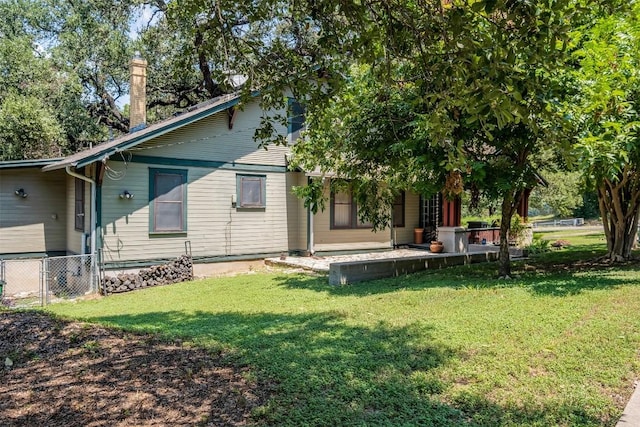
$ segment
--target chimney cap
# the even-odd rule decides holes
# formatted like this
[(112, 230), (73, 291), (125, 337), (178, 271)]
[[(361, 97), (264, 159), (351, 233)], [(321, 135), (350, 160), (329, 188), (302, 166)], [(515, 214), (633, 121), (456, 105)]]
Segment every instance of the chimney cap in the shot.
[(141, 67), (146, 68), (147, 64), (147, 62), (141, 55), (139, 51), (135, 51), (134, 55), (129, 62), (130, 67), (133, 66)]

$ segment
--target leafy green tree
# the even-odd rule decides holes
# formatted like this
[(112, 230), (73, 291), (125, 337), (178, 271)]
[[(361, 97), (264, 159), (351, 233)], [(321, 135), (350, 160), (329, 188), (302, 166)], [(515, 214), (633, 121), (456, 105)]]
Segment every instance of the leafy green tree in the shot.
[(640, 151), (638, 102), (640, 92), (640, 5), (632, 4), (631, 10), (603, 18), (589, 30), (576, 34), (582, 37), (573, 57), (580, 64), (574, 75), (579, 88), (574, 114), (582, 132), (577, 145), (578, 157), (583, 168), (587, 186), (597, 192), (599, 208), (604, 227), (608, 249), (607, 258), (612, 261), (627, 260), (631, 255), (631, 250), (635, 246), (640, 204)]
[[(315, 24), (324, 31), (325, 19), (341, 20), (349, 31), (343, 34), (334, 28), (327, 37), (346, 38), (349, 52), (339, 52), (340, 43), (326, 48), (334, 54), (353, 55), (365, 68), (347, 74), (328, 65), (326, 86), (318, 85), (323, 90), (335, 89), (331, 102), (313, 92), (306, 99), (309, 113), (307, 142), (299, 143), (294, 150), (302, 168), (333, 172), (349, 180), (364, 214), (378, 226), (388, 223), (385, 204), (395, 191), (408, 188), (426, 195), (443, 188), (451, 195), (459, 194), (467, 185), (486, 192), (489, 197), (501, 200), (501, 221), (500, 276), (509, 276), (508, 240), (509, 226), (525, 189), (535, 185), (535, 173), (544, 150), (564, 151), (567, 139), (562, 137), (562, 121), (554, 104), (563, 89), (556, 72), (564, 57), (563, 44), (574, 9), (568, 2), (541, 4), (479, 1), (470, 5), (462, 2), (423, 4), (392, 2), (347, 6), (328, 18), (323, 15)], [(319, 189), (312, 186), (303, 191), (309, 205), (318, 206)], [(321, 39), (318, 47), (322, 50), (327, 40)], [(340, 85), (336, 75), (345, 77)]]
[[(194, 34), (188, 21), (181, 27), (168, 19), (166, 3), (161, 0), (149, 2), (130, 0), (115, 2), (103, 0), (7, 0), (0, 3), (0, 103), (8, 96), (36, 97), (43, 103), (43, 116), (55, 120), (63, 132), (66, 142), (62, 145), (63, 153), (74, 152), (129, 130), (129, 119), (122, 106), (127, 97), (129, 76), (128, 63), (135, 51), (140, 51), (149, 63), (147, 96), (148, 118), (150, 122), (166, 118), (179, 110), (235, 89), (228, 81), (228, 74), (212, 72), (214, 57), (209, 53), (217, 51), (216, 46), (204, 43), (212, 40), (201, 31)], [(15, 151), (16, 147), (23, 147), (20, 134), (11, 135), (5, 132), (2, 143), (13, 145), (2, 150), (15, 158), (24, 158), (25, 154), (40, 157), (48, 155), (46, 151)], [(224, 64), (220, 64), (215, 70), (220, 70)]]
[(129, 120), (121, 108), (122, 100), (128, 95), (129, 61), (137, 50), (148, 62), (147, 106), (150, 121), (163, 119), (182, 109), (192, 106), (207, 99), (230, 92), (233, 88), (211, 72), (211, 64), (215, 60), (202, 47), (201, 35), (192, 33), (191, 22), (182, 22), (182, 27), (170, 22), (166, 13), (167, 4), (161, 0), (148, 2), (137, 0), (127, 0), (115, 3), (103, 0), (40, 0), (48, 8), (51, 25), (46, 29), (48, 36), (58, 43), (50, 50), (60, 68), (72, 72), (81, 86), (85, 105), (90, 115), (101, 124), (117, 132), (129, 132)]
[[(4, 159), (37, 158), (65, 154), (83, 147), (86, 140), (95, 137), (99, 130), (86, 110), (80, 85), (71, 68), (60, 65), (46, 44), (53, 42), (46, 37), (46, 31), (42, 29), (50, 24), (46, 9), (41, 8), (34, 2), (18, 0), (0, 2), (0, 108), (8, 121), (2, 125), (3, 130), (0, 147)], [(34, 109), (31, 111), (20, 111), (20, 109)]]
[(582, 176), (581, 172), (577, 171), (569, 172), (570, 171), (555, 172), (541, 171), (541, 175), (549, 185), (535, 187), (531, 194), (529, 205), (531, 209), (536, 209), (542, 213), (551, 213), (563, 217), (568, 217), (572, 215), (575, 210), (583, 204)]
[(600, 217), (599, 207), (597, 193), (594, 191), (583, 191), (582, 198), (582, 205), (576, 208), (573, 213), (573, 216), (585, 218), (590, 219), (595, 219)]
[(8, 95), (0, 105), (0, 160), (16, 160), (60, 156), (65, 143), (64, 133), (53, 114), (39, 98), (14, 95)]

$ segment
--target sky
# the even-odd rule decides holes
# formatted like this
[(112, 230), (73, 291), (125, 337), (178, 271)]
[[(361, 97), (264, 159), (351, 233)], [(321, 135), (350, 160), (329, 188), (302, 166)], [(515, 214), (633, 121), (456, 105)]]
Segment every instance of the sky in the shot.
[[(131, 26), (129, 33), (129, 37), (133, 40), (136, 40), (139, 36), (140, 32), (149, 25), (153, 25), (160, 18), (161, 14), (159, 13), (154, 15), (154, 8), (148, 5), (142, 5), (138, 7), (139, 12), (135, 21)], [(125, 105), (129, 104), (130, 98), (128, 94), (125, 94), (115, 101), (118, 107), (122, 109)]]

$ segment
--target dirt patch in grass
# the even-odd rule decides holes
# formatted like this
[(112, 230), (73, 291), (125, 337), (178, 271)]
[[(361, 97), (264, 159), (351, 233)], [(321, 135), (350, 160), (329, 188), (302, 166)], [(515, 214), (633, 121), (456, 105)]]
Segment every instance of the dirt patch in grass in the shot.
[(59, 320), (42, 313), (5, 311), (0, 313), (0, 426), (123, 426), (192, 425), (239, 426), (248, 424), (252, 410), (262, 405), (267, 399), (267, 389), (251, 381), (248, 370), (232, 367), (218, 356), (199, 349), (186, 347), (178, 343), (166, 343), (151, 335), (133, 334), (86, 324)]

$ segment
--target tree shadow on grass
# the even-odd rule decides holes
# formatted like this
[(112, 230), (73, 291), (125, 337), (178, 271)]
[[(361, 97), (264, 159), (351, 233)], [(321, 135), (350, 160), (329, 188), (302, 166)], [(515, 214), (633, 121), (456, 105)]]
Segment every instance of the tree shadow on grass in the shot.
[(587, 401), (579, 402), (569, 398), (563, 399), (556, 399), (552, 402), (541, 403), (528, 401), (518, 405), (513, 404), (497, 405), (481, 394), (468, 392), (463, 392), (454, 398), (453, 405), (468, 415), (463, 425), (472, 426), (525, 426), (529, 427), (566, 426), (595, 426), (615, 425), (620, 415), (616, 410), (596, 415)]
[[(583, 292), (598, 290), (611, 290), (621, 286), (640, 286), (640, 268), (628, 269), (595, 270), (591, 273), (585, 272), (532, 273), (521, 273), (508, 280), (483, 277), (479, 277), (472, 271), (472, 267), (451, 268), (447, 273), (439, 272), (416, 273), (412, 275), (337, 286), (329, 285), (326, 278), (297, 275), (287, 275), (277, 276), (275, 280), (279, 285), (293, 289), (305, 289), (328, 293), (335, 296), (365, 296), (403, 291), (417, 291), (435, 288), (466, 289), (497, 289), (520, 288), (525, 289), (534, 294), (562, 297), (566, 296), (577, 295)], [(623, 277), (615, 273), (620, 271), (633, 271), (638, 273), (638, 278)]]
[[(636, 261), (623, 265), (606, 265), (592, 261), (605, 253), (601, 245), (582, 246), (576, 249), (553, 252), (527, 260), (512, 262), (513, 278), (508, 280), (496, 278), (497, 267), (495, 263), (484, 263), (450, 267), (438, 270), (431, 270), (403, 276), (375, 280), (346, 285), (329, 285), (327, 276), (295, 274), (284, 274), (276, 277), (276, 281), (279, 285), (293, 289), (304, 289), (327, 293), (337, 296), (364, 296), (395, 292), (399, 290), (407, 291), (434, 288), (469, 289), (482, 289), (523, 288), (536, 295), (565, 296), (576, 295), (586, 291), (614, 289), (619, 286), (640, 284), (640, 262)], [(616, 274), (616, 272), (638, 272), (638, 281)]]
[(577, 273), (570, 273), (557, 275), (549, 277), (538, 277), (531, 279), (527, 279), (520, 285), (526, 288), (532, 293), (537, 295), (563, 297), (569, 296), (578, 295), (584, 292), (600, 290), (613, 290), (622, 286), (636, 286), (640, 285), (640, 270), (637, 279), (631, 279), (618, 276), (613, 272), (601, 272), (597, 274), (588, 275)]
[(601, 420), (586, 413), (581, 405), (560, 403), (554, 406), (523, 409), (496, 405), (480, 394), (463, 394), (455, 402), (446, 403), (440, 398), (448, 386), (442, 382), (438, 369), (453, 359), (461, 357), (456, 351), (434, 340), (432, 327), (421, 324), (397, 327), (381, 322), (372, 327), (350, 325), (345, 317), (338, 313), (319, 314), (225, 313), (186, 313), (174, 311), (102, 317), (91, 319), (128, 329), (162, 331), (169, 338), (182, 337), (225, 357), (231, 364), (251, 369), (259, 382), (274, 391), (271, 400), (253, 413), (255, 423), (266, 425), (307, 425), (311, 426), (392, 425), (456, 426), (463, 425), (601, 425)]
[(180, 336), (225, 355), (232, 364), (254, 368), (262, 384), (272, 384), (275, 391), (274, 398), (260, 410), (254, 412), (260, 422), (272, 425), (330, 425), (391, 424), (434, 425), (438, 419), (454, 425), (462, 421), (460, 412), (435, 400), (444, 387), (433, 371), (454, 356), (455, 352), (432, 339), (430, 328), (425, 326), (393, 327), (382, 322), (371, 328), (348, 325), (340, 314), (332, 313), (323, 315), (295, 314), (269, 314), (155, 312), (141, 315), (125, 315), (92, 319), (113, 325), (140, 330), (163, 330), (171, 336)]

